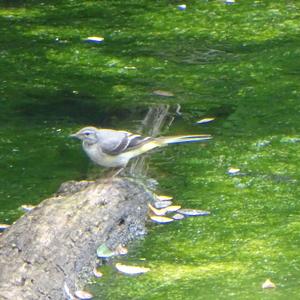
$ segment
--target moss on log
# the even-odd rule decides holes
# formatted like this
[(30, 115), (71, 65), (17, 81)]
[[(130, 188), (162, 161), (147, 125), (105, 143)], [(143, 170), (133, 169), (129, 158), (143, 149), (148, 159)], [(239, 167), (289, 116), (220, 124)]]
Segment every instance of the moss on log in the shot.
[(63, 185), (56, 196), (43, 201), (33, 210), (27, 213), (14, 223), (0, 238), (0, 299), (18, 300), (23, 299), (29, 300), (42, 299), (67, 299), (66, 286), (72, 295), (76, 290), (81, 288), (91, 275), (97, 261), (96, 254), (97, 247), (104, 243), (113, 250), (120, 244), (126, 244), (131, 240), (146, 233), (145, 223), (147, 218), (147, 203), (153, 201), (153, 195), (143, 185), (128, 179), (116, 178), (112, 180), (92, 182), (72, 182)]

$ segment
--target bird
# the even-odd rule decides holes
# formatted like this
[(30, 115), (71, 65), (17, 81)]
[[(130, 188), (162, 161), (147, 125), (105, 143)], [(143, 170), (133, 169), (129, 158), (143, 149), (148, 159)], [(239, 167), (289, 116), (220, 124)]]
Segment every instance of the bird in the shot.
[(126, 131), (109, 129), (101, 129), (91, 126), (89, 127), (84, 127), (77, 132), (69, 136), (75, 138), (76, 138), (82, 141), (82, 145), (83, 149), (89, 158), (96, 164), (108, 168), (125, 168), (128, 163), (131, 159), (149, 151), (153, 149), (158, 148), (172, 144), (179, 144), (184, 143), (205, 141), (211, 139), (211, 135), (206, 134), (200, 135), (186, 135), (176, 136), (154, 137), (146, 137)]

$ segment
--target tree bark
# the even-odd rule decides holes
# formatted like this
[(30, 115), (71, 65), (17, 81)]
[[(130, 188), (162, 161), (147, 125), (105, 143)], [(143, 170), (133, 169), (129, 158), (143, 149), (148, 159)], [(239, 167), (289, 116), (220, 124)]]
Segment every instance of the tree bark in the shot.
[(63, 185), (58, 194), (54, 197), (45, 200), (34, 209), (17, 220), (0, 238), (0, 299), (19, 300), (51, 299), (55, 300), (68, 298), (65, 291), (69, 289), (71, 294), (82, 287), (86, 281), (90, 277), (97, 262), (96, 249), (104, 243), (113, 250), (120, 244), (126, 245), (130, 240), (146, 233), (145, 223), (147, 218), (147, 203), (153, 202), (153, 195), (143, 185), (128, 179), (115, 178), (110, 180), (93, 182), (86, 181), (77, 183), (73, 182)]

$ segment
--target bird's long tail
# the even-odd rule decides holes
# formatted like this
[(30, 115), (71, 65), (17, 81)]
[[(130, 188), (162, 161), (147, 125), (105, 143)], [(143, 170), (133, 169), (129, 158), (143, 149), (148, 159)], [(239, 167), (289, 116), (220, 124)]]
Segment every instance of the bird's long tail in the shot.
[(205, 141), (213, 138), (212, 137), (211, 135), (186, 135), (184, 136), (172, 136), (166, 137), (150, 138), (146, 138), (143, 144), (134, 150), (130, 151), (131, 157), (134, 157), (146, 152), (156, 148), (166, 146), (170, 144), (178, 144), (185, 143), (198, 142)]
[(174, 144), (188, 143), (195, 142), (200, 142), (212, 139), (212, 136), (210, 135), (185, 135), (183, 136), (174, 136), (164, 137), (160, 137), (156, 139), (161, 145)]

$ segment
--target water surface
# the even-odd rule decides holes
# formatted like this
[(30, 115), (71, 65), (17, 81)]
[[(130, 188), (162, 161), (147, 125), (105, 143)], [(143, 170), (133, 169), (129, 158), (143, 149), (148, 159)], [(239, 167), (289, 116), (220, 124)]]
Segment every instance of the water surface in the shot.
[[(227, 5), (222, 1), (188, 1), (186, 11), (178, 11), (176, 1), (38, 1), (2, 1), (0, 12), (0, 165), (0, 223), (11, 223), (22, 213), (17, 208), (23, 204), (35, 204), (52, 194), (62, 181), (84, 179), (98, 172), (83, 154), (78, 143), (69, 140), (68, 134), (83, 126), (92, 125), (137, 131), (150, 105), (168, 104), (175, 108), (180, 103), (182, 115), (176, 117), (171, 127), (163, 134), (211, 133), (215, 139), (205, 146), (196, 144), (171, 147), (151, 156), (149, 175), (160, 182), (159, 191), (175, 196), (175, 202), (185, 207), (211, 210), (211, 217), (192, 218), (166, 225), (149, 225), (150, 233), (143, 239), (129, 245), (129, 255), (116, 260), (150, 267), (152, 272), (136, 277), (127, 277), (116, 272), (112, 266), (103, 267), (104, 277), (87, 287), (99, 299), (299, 299), (300, 268), (299, 249), (300, 212), (299, 195), (299, 125), (300, 97), (299, 2), (295, 1), (238, 1), (233, 5)], [(95, 35), (105, 37), (104, 44), (85, 43), (84, 38)], [(269, 277), (278, 287), (274, 290), (262, 290), (261, 285)], [(155, 89), (173, 92), (175, 97), (161, 97), (151, 94)], [(216, 121), (206, 125), (194, 125), (198, 119), (214, 116)], [(231, 167), (240, 168), (242, 175), (229, 176), (226, 171)]]

